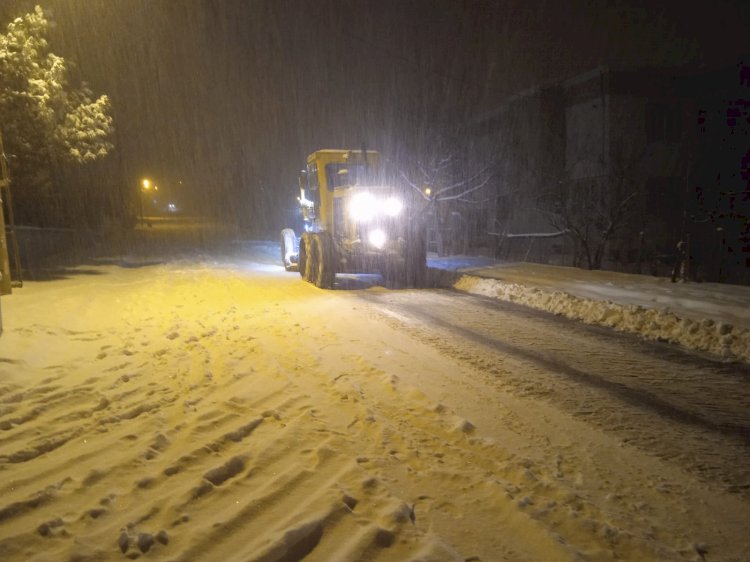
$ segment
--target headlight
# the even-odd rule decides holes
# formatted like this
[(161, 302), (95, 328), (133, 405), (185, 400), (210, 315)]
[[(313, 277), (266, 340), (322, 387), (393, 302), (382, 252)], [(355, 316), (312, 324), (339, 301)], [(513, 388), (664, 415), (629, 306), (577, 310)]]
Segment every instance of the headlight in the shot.
[(353, 196), (349, 204), (349, 215), (355, 220), (361, 222), (366, 222), (378, 215), (385, 215), (391, 217), (395, 217), (401, 212), (403, 205), (399, 199), (392, 197), (385, 199), (379, 199), (370, 193), (359, 193)]
[(378, 249), (382, 249), (384, 247), (387, 240), (387, 235), (383, 230), (379, 229), (375, 229), (370, 231), (368, 235), (368, 239), (371, 244)]
[(353, 196), (350, 202), (349, 209), (350, 216), (355, 220), (365, 222), (373, 218), (377, 212), (377, 202), (374, 196), (368, 193), (360, 193)]

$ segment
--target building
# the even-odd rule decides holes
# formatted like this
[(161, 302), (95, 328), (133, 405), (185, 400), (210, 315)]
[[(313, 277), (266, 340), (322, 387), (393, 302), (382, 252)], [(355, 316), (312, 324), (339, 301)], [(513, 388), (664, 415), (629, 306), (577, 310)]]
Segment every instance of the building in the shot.
[[(466, 159), (478, 167), (491, 160), (496, 163), (489, 202), (484, 211), (485, 230), (496, 237), (498, 255), (502, 258), (637, 272), (669, 273), (676, 258), (678, 241), (689, 249), (694, 273), (708, 279), (741, 281), (750, 267), (747, 239), (747, 212), (739, 208), (747, 201), (750, 98), (747, 69), (744, 64), (710, 73), (656, 69), (629, 69), (604, 66), (561, 82), (539, 87), (511, 97), (498, 109), (471, 122), (464, 131), (472, 141)], [(724, 243), (722, 263), (714, 263), (719, 245)], [(718, 173), (723, 178), (718, 186), (712, 178)], [(724, 241), (718, 241), (716, 232), (722, 233)], [(740, 241), (745, 227), (745, 243)]]

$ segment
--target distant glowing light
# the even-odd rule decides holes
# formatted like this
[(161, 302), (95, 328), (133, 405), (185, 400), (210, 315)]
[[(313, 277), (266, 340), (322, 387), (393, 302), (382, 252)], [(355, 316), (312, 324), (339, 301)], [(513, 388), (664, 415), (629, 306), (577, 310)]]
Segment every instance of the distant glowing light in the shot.
[(150, 180), (146, 179), (143, 179), (142, 182), (142, 186), (144, 190), (149, 190), (151, 186), (151, 184)]

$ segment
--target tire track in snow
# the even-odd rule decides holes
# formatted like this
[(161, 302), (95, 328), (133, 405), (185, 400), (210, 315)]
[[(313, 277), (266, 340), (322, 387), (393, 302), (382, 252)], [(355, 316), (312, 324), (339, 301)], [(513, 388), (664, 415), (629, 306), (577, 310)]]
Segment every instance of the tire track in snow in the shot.
[(729, 492), (750, 496), (750, 468), (744, 460), (750, 452), (750, 392), (745, 380), (747, 374), (740, 365), (737, 372), (730, 366), (671, 349), (662, 357), (659, 344), (585, 325), (520, 306), (470, 295), (431, 291), (423, 292), (367, 294), (362, 297), (374, 305), (392, 324), (449, 355), (473, 365), (496, 380), (498, 384), (513, 392), (539, 396), (664, 458), (672, 458), (707, 481), (718, 480)]

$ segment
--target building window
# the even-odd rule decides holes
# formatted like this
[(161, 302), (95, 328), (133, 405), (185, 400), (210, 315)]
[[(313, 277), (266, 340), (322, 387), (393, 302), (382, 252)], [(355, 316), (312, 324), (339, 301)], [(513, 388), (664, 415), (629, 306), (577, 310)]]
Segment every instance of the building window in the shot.
[(680, 108), (676, 105), (669, 105), (665, 103), (649, 103), (646, 105), (645, 116), (646, 121), (645, 125), (647, 142), (677, 142), (680, 138), (682, 130), (682, 124), (680, 116)]

